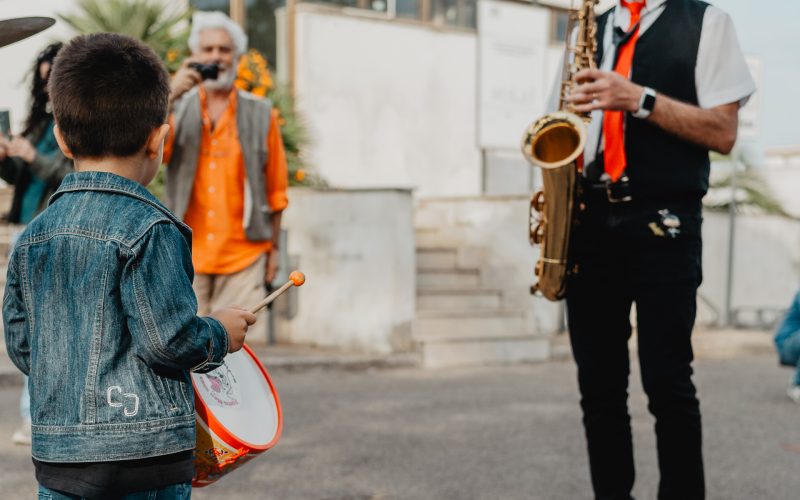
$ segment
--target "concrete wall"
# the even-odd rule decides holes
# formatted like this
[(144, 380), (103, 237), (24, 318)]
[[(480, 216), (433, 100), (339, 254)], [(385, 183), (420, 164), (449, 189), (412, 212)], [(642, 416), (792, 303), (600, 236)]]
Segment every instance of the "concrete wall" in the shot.
[(296, 84), (298, 103), (310, 126), (313, 143), (308, 159), (332, 185), (342, 187), (409, 187), (421, 196), (479, 194), (481, 187), (481, 154), (476, 145), (476, 33), (438, 30), (414, 24), (343, 14), (311, 4), (299, 4), (297, 9)]
[(307, 283), (296, 291), (296, 314), (292, 319), (279, 321), (277, 328), (279, 341), (386, 353), (392, 350), (393, 339), (408, 337), (415, 312), (415, 255), (412, 220), (412, 196), (410, 191), (391, 189), (337, 190), (290, 189), (290, 208), (285, 212), (283, 225), (288, 231), (288, 251), (297, 268), (307, 275)]
[[(800, 222), (780, 217), (757, 215), (741, 215), (736, 218), (734, 233), (734, 261), (731, 304), (734, 314), (733, 320), (743, 325), (766, 326), (778, 319), (790, 303), (800, 284)], [(704, 215), (703, 231), (704, 243), (704, 282), (699, 292), (698, 322), (703, 323), (711, 322), (723, 314), (725, 302), (729, 229), (729, 217), (727, 213), (706, 211)]]

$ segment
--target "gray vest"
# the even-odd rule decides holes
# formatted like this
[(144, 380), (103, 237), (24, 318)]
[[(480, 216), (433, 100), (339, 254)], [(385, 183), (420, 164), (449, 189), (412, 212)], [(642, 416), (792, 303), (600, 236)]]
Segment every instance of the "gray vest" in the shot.
[[(270, 240), (272, 236), (271, 226), (269, 220), (270, 209), (266, 198), (267, 184), (265, 169), (268, 156), (266, 138), (269, 131), (271, 111), (271, 101), (258, 98), (246, 92), (237, 91), (236, 123), (237, 131), (243, 154), (245, 175), (243, 227), (247, 238), (251, 241), (261, 241)], [(197, 167), (202, 131), (202, 118), (198, 91), (195, 87), (174, 104), (174, 117), (175, 137), (172, 154), (166, 170), (165, 181), (166, 203), (169, 209), (179, 218), (183, 220), (191, 198)]]

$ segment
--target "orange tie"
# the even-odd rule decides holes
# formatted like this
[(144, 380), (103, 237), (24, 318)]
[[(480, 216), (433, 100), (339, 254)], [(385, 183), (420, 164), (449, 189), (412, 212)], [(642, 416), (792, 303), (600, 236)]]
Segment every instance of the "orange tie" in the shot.
[[(610, 176), (612, 181), (618, 180), (625, 170), (627, 164), (626, 159), (624, 139), (624, 111), (605, 110), (603, 121), (603, 133), (605, 140), (605, 150), (604, 155), (605, 171)], [(619, 49), (619, 56), (614, 71), (624, 77), (629, 79), (631, 69), (635, 45), (639, 35), (639, 23), (641, 11), (645, 7), (645, 2), (638, 3), (628, 2), (621, 0), (621, 4), (630, 11), (630, 22), (628, 32), (635, 27), (635, 31), (630, 37)]]

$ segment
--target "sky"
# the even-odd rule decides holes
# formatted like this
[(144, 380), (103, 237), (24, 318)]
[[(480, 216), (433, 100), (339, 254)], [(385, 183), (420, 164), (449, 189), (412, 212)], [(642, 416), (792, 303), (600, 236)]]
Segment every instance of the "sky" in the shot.
[(745, 55), (759, 58), (762, 63), (762, 74), (759, 121), (759, 135), (756, 141), (763, 148), (793, 146), (800, 147), (800, 62), (800, 0), (710, 0), (712, 4), (728, 12), (732, 17)]

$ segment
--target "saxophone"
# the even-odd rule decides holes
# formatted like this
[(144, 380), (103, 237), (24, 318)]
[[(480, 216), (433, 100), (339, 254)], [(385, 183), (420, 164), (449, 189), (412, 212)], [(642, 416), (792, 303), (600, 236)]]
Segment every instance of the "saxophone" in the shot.
[(543, 188), (531, 196), (529, 222), (529, 236), (531, 245), (542, 247), (535, 269), (535, 275), (538, 280), (531, 288), (531, 294), (539, 293), (550, 300), (556, 301), (566, 297), (566, 277), (571, 272), (578, 272), (569, 268), (570, 237), (576, 217), (575, 209), (579, 202), (580, 188), (579, 181), (583, 166), (583, 152), (586, 144), (587, 126), (591, 115), (574, 113), (573, 105), (565, 100), (573, 85), (572, 79), (574, 74), (583, 69), (596, 68), (595, 55), (597, 46), (594, 8), (599, 0), (583, 0), (581, 9), (571, 12), (568, 35), (576, 31), (574, 46), (568, 39), (565, 53), (558, 111), (545, 115), (531, 124), (524, 133), (521, 146), (523, 154), (532, 165), (542, 168)]

